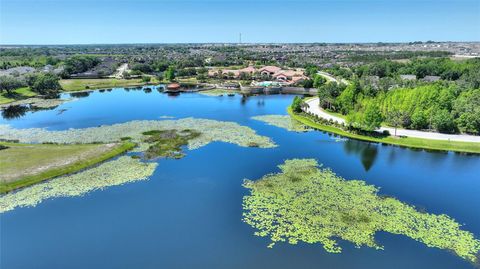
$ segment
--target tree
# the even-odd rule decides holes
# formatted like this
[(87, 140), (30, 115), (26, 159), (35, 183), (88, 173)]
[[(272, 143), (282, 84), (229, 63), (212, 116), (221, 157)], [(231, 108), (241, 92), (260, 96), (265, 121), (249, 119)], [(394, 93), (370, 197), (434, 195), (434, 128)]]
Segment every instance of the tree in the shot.
[(294, 100), (293, 98), (292, 106), (292, 110), (297, 113), (303, 112), (302, 111), (302, 106), (303, 102), (301, 98), (297, 96), (295, 96)]
[(453, 113), (455, 118), (455, 122), (461, 132), (475, 134), (480, 134), (480, 89), (475, 89), (464, 92), (454, 101), (453, 108)]
[(371, 99), (366, 105), (364, 111), (355, 112), (353, 111), (348, 114), (346, 120), (348, 125), (355, 128), (360, 129), (367, 131), (373, 131), (380, 127), (383, 120), (383, 117), (380, 110), (379, 106)]
[[(428, 119), (425, 112), (423, 110), (419, 109), (418, 109), (412, 114), (411, 118), (411, 122), (410, 127), (411, 127), (418, 130), (420, 129), (424, 129), (428, 127)], [(402, 126), (406, 126), (408, 123), (405, 121)], [(408, 117), (408, 114), (405, 114), (405, 117)]]
[(65, 60), (65, 71), (69, 74), (71, 74), (85, 72), (99, 64), (101, 62), (99, 58), (91, 56), (79, 55), (75, 55)]
[(241, 72), (239, 76), (239, 79), (241, 80), (248, 81), (246, 80), (251, 80), (252, 78), (250, 73), (245, 72)]
[(386, 116), (386, 120), (390, 125), (394, 127), (394, 136), (397, 136), (397, 128), (403, 126), (405, 123), (406, 117), (408, 116), (407, 113), (398, 109), (395, 109), (388, 112)]
[(12, 77), (13, 76), (0, 76), (0, 92), (2, 92), (6, 91), (8, 95), (12, 95), (14, 90), (23, 86), (24, 86), (24, 84), (20, 79)]
[(362, 121), (362, 125), (364, 130), (369, 131), (373, 131), (380, 127), (383, 120), (383, 118), (379, 107), (376, 103), (372, 102), (369, 102), (363, 114)]
[(314, 65), (309, 65), (305, 67), (305, 75), (311, 78), (315, 76), (314, 75), (318, 72), (318, 67)]
[(145, 83), (147, 83), (151, 81), (151, 77), (149, 76), (142, 76), (142, 81)]
[(447, 110), (443, 109), (437, 111), (433, 114), (432, 121), (432, 126), (439, 132), (448, 133), (452, 133), (455, 131), (455, 127), (454, 120), (452, 116)]
[(169, 66), (165, 72), (164, 73), (164, 79), (168, 81), (173, 81), (175, 78), (175, 70), (173, 66)]
[(32, 91), (42, 95), (51, 96), (57, 95), (60, 90), (62, 89), (60, 84), (59, 83), (59, 79), (58, 77), (54, 75), (49, 73), (44, 73), (46, 74), (41, 74), (36, 77), (35, 81), (32, 86)]
[(313, 81), (310, 79), (305, 79), (307, 80), (302, 80), (297, 83), (299, 87), (300, 86), (306, 88), (312, 88), (313, 86)]
[(346, 87), (338, 97), (336, 100), (336, 104), (341, 113), (345, 115), (350, 113), (350, 111), (353, 111), (356, 99), (357, 91), (357, 87), (355, 83), (352, 83)]
[(317, 74), (315, 75), (314, 76), (313, 87), (315, 88), (319, 88), (326, 83), (326, 79), (324, 77)]
[(148, 64), (142, 63), (136, 63), (138, 64), (134, 64), (131, 69), (133, 71), (139, 71), (141, 73), (149, 73), (153, 71), (152, 67)]

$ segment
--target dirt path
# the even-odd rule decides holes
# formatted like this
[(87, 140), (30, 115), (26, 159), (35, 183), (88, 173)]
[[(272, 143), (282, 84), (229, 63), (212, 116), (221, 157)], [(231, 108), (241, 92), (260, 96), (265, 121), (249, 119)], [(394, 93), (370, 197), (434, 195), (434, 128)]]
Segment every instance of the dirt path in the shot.
[(123, 77), (123, 73), (128, 70), (128, 64), (126, 63), (124, 63), (118, 67), (116, 71), (111, 77), (118, 78), (118, 79), (122, 79)]

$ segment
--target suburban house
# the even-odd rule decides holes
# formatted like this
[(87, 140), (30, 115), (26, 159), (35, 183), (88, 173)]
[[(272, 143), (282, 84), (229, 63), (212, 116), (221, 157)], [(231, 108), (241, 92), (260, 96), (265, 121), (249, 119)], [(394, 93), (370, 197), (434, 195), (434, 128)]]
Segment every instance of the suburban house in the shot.
[(251, 66), (249, 66), (245, 68), (239, 70), (241, 74), (242, 73), (246, 73), (251, 75), (255, 75), (253, 74), (257, 71), (255, 67)]
[(261, 75), (268, 76), (273, 76), (273, 75), (281, 70), (283, 70), (279, 67), (273, 66), (267, 66), (263, 67), (258, 70), (261, 74)]
[(439, 76), (425, 76), (422, 80), (426, 82), (434, 82), (439, 80), (442, 78)]
[(295, 81), (304, 80), (308, 78), (303, 74), (303, 71), (291, 70), (279, 70), (279, 71), (272, 75), (272, 78), (280, 82), (287, 82), (295, 80)]
[(416, 75), (408, 74), (404, 75), (400, 75), (400, 78), (403, 80), (416, 80)]

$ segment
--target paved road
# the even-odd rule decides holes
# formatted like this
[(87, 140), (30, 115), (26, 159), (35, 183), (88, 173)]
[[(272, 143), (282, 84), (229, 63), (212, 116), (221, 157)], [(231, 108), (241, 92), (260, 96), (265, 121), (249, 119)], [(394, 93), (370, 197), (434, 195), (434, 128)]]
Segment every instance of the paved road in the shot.
[[(459, 135), (445, 134), (433, 132), (418, 131), (414, 130), (397, 129), (397, 136), (403, 136), (421, 138), (427, 139), (442, 140), (458, 141), (467, 142), (480, 142), (480, 136), (464, 135)], [(308, 105), (307, 112), (315, 114), (325, 119), (329, 120), (331, 119), (340, 123), (345, 123), (345, 119), (326, 113), (319, 105), (319, 98), (313, 98), (306, 101)], [(387, 129), (392, 135), (395, 133), (395, 129), (388, 127), (382, 127), (376, 131), (382, 132)]]
[(341, 83), (348, 85), (350, 84), (347, 80), (343, 79), (340, 79), (340, 81), (332, 75), (326, 72), (322, 71), (318, 71), (317, 74), (325, 78), (328, 82), (332, 82)]

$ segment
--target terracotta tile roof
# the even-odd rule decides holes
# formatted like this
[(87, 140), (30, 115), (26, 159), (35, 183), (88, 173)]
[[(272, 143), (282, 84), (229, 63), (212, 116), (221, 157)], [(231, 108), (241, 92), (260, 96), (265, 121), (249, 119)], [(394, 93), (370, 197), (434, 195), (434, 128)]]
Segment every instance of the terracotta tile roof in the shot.
[(280, 67), (272, 66), (266, 66), (262, 68), (259, 71), (261, 72), (266, 71), (270, 73), (275, 73), (281, 70), (281, 68)]
[(252, 66), (247, 66), (249, 67), (246, 67), (242, 69), (238, 70), (241, 72), (249, 73), (253, 73), (256, 72), (256, 68)]

